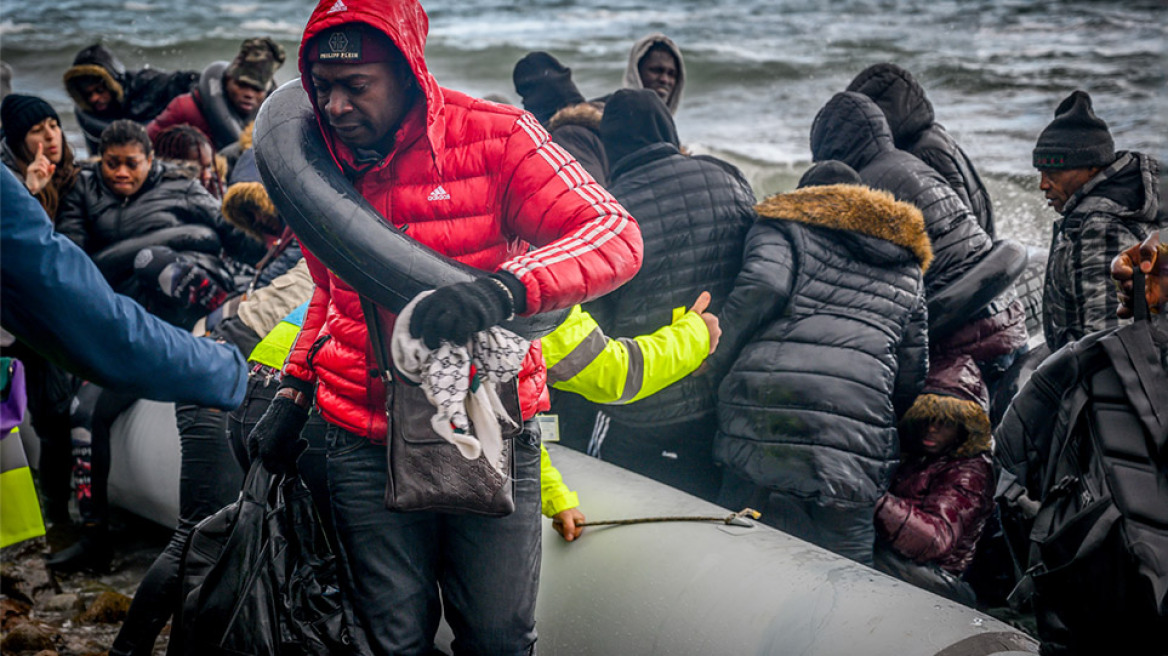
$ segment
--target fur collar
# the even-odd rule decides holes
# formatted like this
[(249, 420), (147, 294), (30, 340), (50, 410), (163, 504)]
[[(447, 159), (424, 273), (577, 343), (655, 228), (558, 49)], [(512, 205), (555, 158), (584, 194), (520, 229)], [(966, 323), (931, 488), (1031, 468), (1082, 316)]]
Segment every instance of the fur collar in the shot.
[(73, 101), (86, 112), (93, 112), (92, 106), (84, 98), (77, 87), (77, 79), (89, 77), (101, 79), (107, 88), (113, 92), (115, 102), (119, 104), (123, 103), (125, 94), (123, 87), (105, 68), (97, 64), (82, 64), (73, 66), (67, 70), (63, 77), (66, 88)]
[(592, 103), (587, 102), (564, 107), (555, 113), (548, 121), (547, 130), (550, 132), (563, 125), (578, 125), (598, 131), (603, 113), (602, 108)]
[(836, 185), (809, 187), (771, 196), (756, 206), (760, 218), (789, 220), (816, 226), (859, 233), (888, 241), (903, 247), (913, 253), (921, 264), (922, 271), (926, 270), (933, 259), (933, 255), (923, 216), (914, 205), (896, 200), (891, 193), (858, 185)]
[(989, 419), (984, 409), (976, 402), (938, 394), (924, 393), (917, 397), (913, 405), (901, 419), (900, 426), (903, 435), (905, 431), (921, 431), (929, 421), (948, 421), (964, 427), (967, 433), (967, 439), (952, 452), (953, 457), (962, 458), (992, 451), (992, 430)]

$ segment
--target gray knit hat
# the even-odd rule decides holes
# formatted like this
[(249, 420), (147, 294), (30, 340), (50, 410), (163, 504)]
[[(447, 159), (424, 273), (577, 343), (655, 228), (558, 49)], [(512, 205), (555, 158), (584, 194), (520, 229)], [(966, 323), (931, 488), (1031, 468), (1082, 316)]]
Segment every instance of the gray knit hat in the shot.
[(1055, 118), (1042, 132), (1033, 151), (1033, 166), (1038, 169), (1070, 169), (1108, 166), (1115, 161), (1114, 143), (1107, 124), (1094, 113), (1090, 96), (1085, 91), (1077, 90), (1061, 102), (1055, 113)]
[(241, 83), (247, 84), (265, 91), (272, 82), (276, 71), (285, 61), (285, 52), (283, 47), (268, 37), (246, 39), (242, 44), (239, 52), (226, 71), (225, 75)]

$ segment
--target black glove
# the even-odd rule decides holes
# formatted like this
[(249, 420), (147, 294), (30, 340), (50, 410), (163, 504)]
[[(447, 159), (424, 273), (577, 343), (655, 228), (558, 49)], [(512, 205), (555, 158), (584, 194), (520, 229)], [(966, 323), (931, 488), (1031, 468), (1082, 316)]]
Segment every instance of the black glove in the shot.
[(502, 271), (470, 282), (457, 283), (442, 287), (420, 301), (414, 308), (409, 327), (411, 335), (422, 340), (429, 349), (436, 349), (443, 340), (458, 344), (464, 344), (472, 334), (490, 328), (513, 316), (516, 311), (522, 311), (526, 306), (526, 293), (522, 282), (512, 275)]
[(308, 410), (289, 398), (277, 395), (272, 401), (248, 436), (248, 451), (253, 461), (257, 457), (261, 460), (268, 471), (278, 474), (286, 474), (294, 468), (295, 463), (308, 446), (308, 441), (299, 436), (308, 418)]

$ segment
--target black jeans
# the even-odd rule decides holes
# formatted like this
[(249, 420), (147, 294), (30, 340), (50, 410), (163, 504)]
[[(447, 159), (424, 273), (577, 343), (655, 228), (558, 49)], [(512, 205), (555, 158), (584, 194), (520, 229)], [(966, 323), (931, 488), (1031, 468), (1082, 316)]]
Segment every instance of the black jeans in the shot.
[(515, 513), (501, 518), (428, 512), (391, 513), (385, 506), (384, 497), (387, 480), (387, 447), (332, 425), (328, 426), (328, 470), (342, 565), (346, 571), (346, 616), (358, 645), (374, 654), (431, 655), (434, 637), (443, 611), (454, 633), (453, 653), (500, 656), (534, 654), (536, 638), (534, 617), (541, 558), (540, 493), (540, 437), (538, 425), (530, 420), (515, 441)]
[(111, 655), (150, 656), (158, 633), (179, 607), (181, 583), (179, 573), (183, 551), (190, 532), (196, 524), (237, 499), (244, 477), (236, 466), (226, 436), (226, 412), (213, 408), (186, 405), (175, 408), (182, 452), (180, 480), (180, 514), (178, 524), (172, 538), (144, 576), (134, 597), (126, 619), (111, 648)]
[(82, 522), (89, 526), (105, 527), (108, 523), (109, 506), (108, 497), (108, 479), (111, 459), (110, 442), (110, 428), (117, 417), (138, 399), (134, 396), (109, 390), (87, 382), (82, 384), (76, 395), (70, 417), (72, 445), (74, 460), (73, 478)]

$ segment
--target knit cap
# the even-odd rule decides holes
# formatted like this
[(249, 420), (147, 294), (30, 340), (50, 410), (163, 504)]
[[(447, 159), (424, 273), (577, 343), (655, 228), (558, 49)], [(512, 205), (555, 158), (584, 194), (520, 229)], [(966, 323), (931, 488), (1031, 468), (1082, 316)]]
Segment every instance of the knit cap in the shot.
[(1071, 169), (1109, 166), (1116, 158), (1113, 139), (1106, 123), (1095, 115), (1090, 96), (1082, 90), (1076, 90), (1060, 103), (1055, 113), (1055, 118), (1042, 132), (1033, 151), (1033, 166), (1038, 169)]
[(572, 80), (570, 68), (564, 66), (549, 53), (539, 51), (526, 54), (515, 66), (513, 73), (513, 80), (517, 93), (521, 96), (524, 108), (533, 114), (541, 124), (546, 124), (556, 112), (565, 107), (584, 102), (584, 98)]
[(24, 140), (29, 131), (38, 124), (49, 117), (60, 123), (59, 117), (51, 105), (39, 97), (19, 94), (9, 94), (0, 103), (0, 125), (10, 148), (15, 150)]
[(836, 184), (853, 184), (858, 185), (863, 184), (860, 176), (854, 169), (845, 163), (837, 160), (827, 160), (813, 164), (803, 175), (798, 182), (798, 188), (817, 186), (824, 186)]
[(268, 37), (246, 39), (241, 45), (239, 52), (226, 70), (225, 75), (241, 83), (250, 85), (265, 91), (271, 85), (276, 71), (285, 61), (285, 52), (283, 47)]

